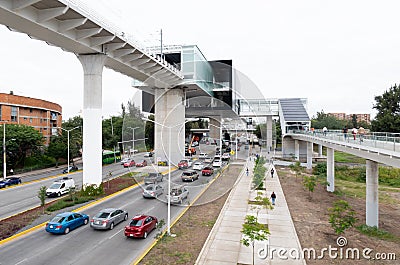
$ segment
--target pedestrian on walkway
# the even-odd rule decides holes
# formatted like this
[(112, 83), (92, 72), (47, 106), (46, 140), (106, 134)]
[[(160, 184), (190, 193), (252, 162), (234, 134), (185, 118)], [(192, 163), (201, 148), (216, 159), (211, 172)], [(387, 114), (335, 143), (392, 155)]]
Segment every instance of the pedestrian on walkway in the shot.
[(273, 179), (274, 175), (274, 168), (272, 166), (271, 171), (271, 176)]
[(348, 130), (347, 127), (344, 127), (342, 131), (343, 131), (344, 140), (346, 141), (347, 137)]
[(353, 139), (356, 140), (356, 137), (358, 130), (355, 128), (352, 129)]
[(246, 172), (246, 176), (249, 176), (249, 169), (247, 167)]
[(365, 133), (365, 129), (363, 127), (359, 127), (358, 132), (358, 133), (360, 136), (360, 142), (363, 142), (364, 137)]
[(328, 130), (327, 127), (323, 127), (323, 135), (326, 136)]
[(274, 192), (272, 192), (271, 197), (272, 205), (275, 205), (276, 195)]

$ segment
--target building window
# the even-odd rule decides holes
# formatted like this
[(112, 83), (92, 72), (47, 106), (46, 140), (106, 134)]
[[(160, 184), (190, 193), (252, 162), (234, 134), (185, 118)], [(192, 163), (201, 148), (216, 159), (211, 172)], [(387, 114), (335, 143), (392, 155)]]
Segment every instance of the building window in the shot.
[(2, 120), (2, 105), (0, 105), (0, 120)]
[(25, 120), (27, 120), (27, 117), (22, 118)]
[(29, 122), (32, 123), (32, 118), (31, 119), (30, 117)]
[(31, 109), (30, 107), (30, 113), (34, 112), (33, 111), (32, 107)]
[(12, 106), (11, 109), (11, 121), (12, 121), (16, 122), (17, 120), (17, 111), (18, 111), (17, 107)]

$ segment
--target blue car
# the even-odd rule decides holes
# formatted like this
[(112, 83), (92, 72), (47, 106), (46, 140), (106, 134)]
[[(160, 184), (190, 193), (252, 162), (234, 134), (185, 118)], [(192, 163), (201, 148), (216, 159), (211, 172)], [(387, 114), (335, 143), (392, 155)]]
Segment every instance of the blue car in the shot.
[(74, 229), (82, 225), (84, 225), (88, 224), (89, 220), (89, 216), (85, 214), (81, 213), (68, 212), (64, 212), (64, 213), (57, 214), (51, 221), (46, 224), (46, 226), (45, 230), (50, 233), (57, 234), (67, 234)]
[(21, 178), (17, 177), (9, 177), (4, 180), (0, 181), (0, 188), (4, 188), (8, 186), (15, 185), (22, 183)]

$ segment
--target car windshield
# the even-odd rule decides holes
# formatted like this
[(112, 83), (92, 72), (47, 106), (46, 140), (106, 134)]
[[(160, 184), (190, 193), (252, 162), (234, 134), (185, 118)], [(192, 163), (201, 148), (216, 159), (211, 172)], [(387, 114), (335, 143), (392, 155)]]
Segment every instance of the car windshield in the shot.
[(187, 176), (191, 176), (192, 174), (192, 172), (184, 172), (183, 175)]
[(146, 190), (150, 191), (153, 190), (153, 186), (148, 186), (147, 185)]
[(181, 194), (183, 192), (179, 189), (175, 189), (171, 190), (171, 195), (173, 196), (177, 196)]
[(61, 185), (61, 183), (53, 183), (50, 187), (50, 189), (58, 189)]
[(130, 226), (138, 227), (142, 225), (143, 221), (144, 220), (132, 220), (130, 224)]
[(62, 223), (66, 217), (59, 216), (55, 216), (50, 222), (57, 223)]
[(102, 212), (98, 213), (95, 217), (100, 218), (106, 218), (111, 214), (108, 212)]
[(187, 163), (187, 161), (186, 160), (182, 160), (178, 163)]

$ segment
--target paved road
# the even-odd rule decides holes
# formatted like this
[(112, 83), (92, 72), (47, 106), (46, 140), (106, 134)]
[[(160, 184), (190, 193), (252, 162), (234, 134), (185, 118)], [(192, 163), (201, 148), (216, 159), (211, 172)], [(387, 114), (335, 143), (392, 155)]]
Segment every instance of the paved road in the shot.
[[(73, 178), (77, 186), (82, 187), (82, 172), (75, 172), (67, 175), (61, 174), (62, 170), (61, 168), (56, 176), (54, 171), (40, 174), (34, 174), (23, 178), (23, 185), (13, 186), (9, 188), (0, 190), (0, 220), (40, 205), (40, 201), (37, 196), (37, 194), (41, 186), (49, 187), (53, 183), (55, 179), (59, 179), (63, 176), (67, 176)], [(143, 169), (131, 168), (124, 168), (119, 163), (108, 165), (103, 167), (103, 180), (109, 179), (108, 175), (111, 171), (113, 176), (121, 175), (130, 171), (137, 171)], [(139, 160), (143, 159), (143, 154), (135, 156)], [(46, 203), (55, 199), (47, 198)]]
[[(124, 237), (123, 230), (128, 221), (115, 226), (114, 230), (100, 231), (96, 231), (87, 226), (78, 228), (67, 235), (53, 235), (46, 232), (42, 229), (0, 246), (0, 253), (7, 253), (7, 255), (2, 255), (0, 264), (55, 264), (60, 262), (64, 264), (129, 264), (143, 252), (153, 241), (156, 232), (151, 233), (147, 239), (128, 239)], [(141, 213), (157, 216), (157, 218), (166, 220), (167, 214), (167, 208), (165, 202), (158, 200), (151, 200), (142, 198), (142, 189), (139, 187), (118, 196), (105, 201), (82, 212), (92, 216), (98, 212), (102, 208), (114, 207), (126, 209), (131, 217), (136, 214)], [(213, 177), (203, 177), (201, 176), (199, 180), (187, 183), (189, 194), (188, 201), (192, 201)], [(171, 206), (171, 213), (172, 219), (178, 216), (185, 206)], [(172, 172), (172, 182), (179, 184), (183, 184), (180, 179), (181, 171)], [(162, 184), (166, 186), (168, 182), (164, 181)], [(165, 200), (165, 196), (161, 197)]]

